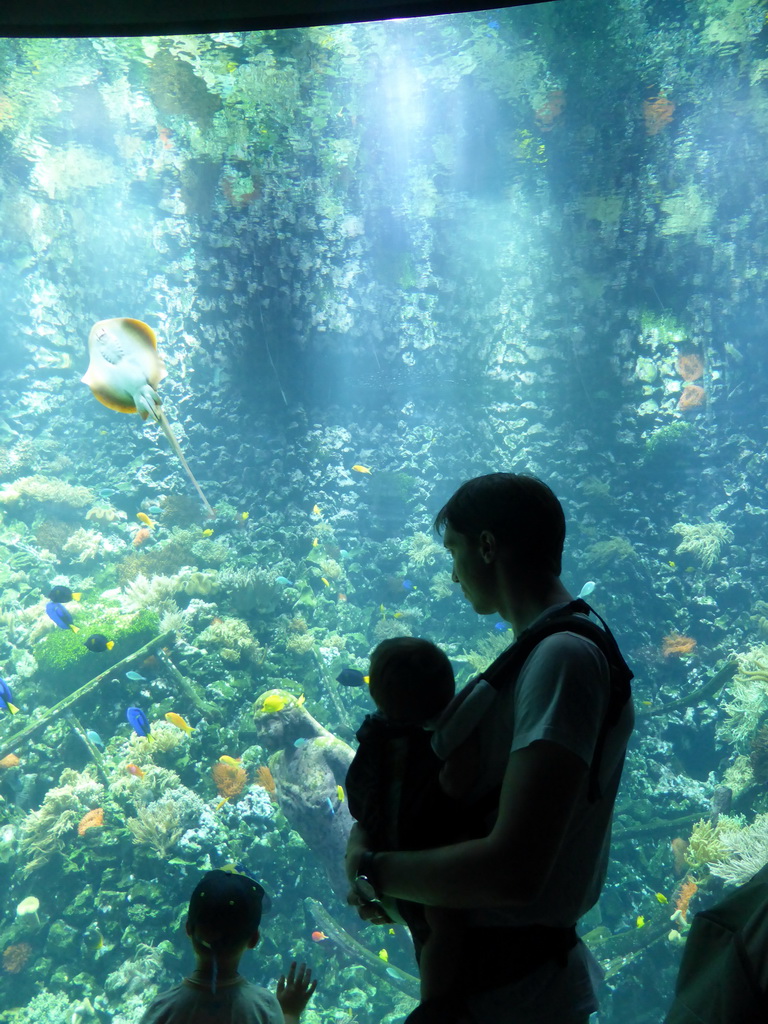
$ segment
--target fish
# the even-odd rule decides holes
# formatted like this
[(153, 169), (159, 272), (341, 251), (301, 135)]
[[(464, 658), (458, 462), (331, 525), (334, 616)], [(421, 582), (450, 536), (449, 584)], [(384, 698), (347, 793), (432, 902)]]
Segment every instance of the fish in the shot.
[(645, 926), (645, 920), (644, 916), (640, 915), (636, 918), (636, 927), (641, 928)]
[(308, 741), (306, 737), (299, 737), (294, 741), (293, 746), (298, 749), (307, 743)]
[(4, 680), (0, 678), (0, 707), (8, 711), (12, 714), (18, 713), (19, 709), (13, 702), (13, 697), (11, 689), (8, 683)]
[(81, 592), (73, 592), (69, 587), (62, 585), (58, 585), (53, 587), (48, 596), (50, 601), (57, 604), (66, 603), (74, 600), (79, 601), (82, 595)]
[(146, 774), (141, 768), (134, 764), (130, 763), (125, 766), (127, 771), (136, 777), (143, 778)]
[(142, 512), (138, 512), (136, 518), (146, 526), (150, 528), (154, 526), (155, 524), (146, 513)]
[(241, 764), (241, 758), (234, 758), (228, 755), (223, 755), (219, 757), (219, 761), (226, 764), (236, 767)]
[(174, 712), (167, 712), (164, 717), (167, 721), (181, 730), (190, 733), (194, 732), (194, 728), (187, 723), (182, 716)]
[(89, 354), (89, 366), (81, 381), (89, 387), (97, 400), (110, 409), (125, 413), (138, 413), (144, 421), (151, 416), (161, 427), (208, 513), (212, 518), (215, 514), (189, 467), (162, 408), (162, 400), (155, 389), (168, 373), (157, 352), (157, 338), (148, 324), (133, 318), (119, 317), (98, 321), (91, 329), (88, 340)]
[(321, 577), (321, 580), (326, 587), (330, 587), (330, 584), (326, 577)]
[(114, 640), (109, 640), (104, 634), (93, 634), (83, 643), (89, 650), (96, 653), (102, 653), (106, 651), (111, 651), (115, 644)]
[(148, 680), (139, 673), (133, 670), (130, 670), (125, 673), (127, 679), (137, 682), (145, 682)]
[(284, 576), (278, 576), (275, 581), (283, 586), (292, 586), (294, 583)]
[(597, 585), (595, 581), (587, 581), (582, 587), (577, 596), (577, 600), (579, 599), (583, 599), (591, 595), (595, 590)]
[(316, 536), (312, 541), (312, 547), (317, 547), (319, 544), (319, 540)]
[(202, 531), (202, 536), (206, 538), (210, 538), (214, 533), (213, 529), (208, 528)]
[(311, 933), (311, 940), (317, 943), (329, 940), (328, 937), (324, 932), (319, 930), (316, 930)]
[(87, 951), (96, 952), (104, 947), (104, 938), (97, 925), (91, 924), (84, 931), (82, 937), (82, 945)]
[(389, 957), (388, 952), (384, 947), (378, 953), (379, 960), (380, 959), (386, 963), (389, 961)]
[(668, 904), (668, 899), (662, 892), (655, 893), (655, 897), (658, 903), (662, 905)]
[(342, 786), (338, 784), (337, 789), (337, 796), (340, 803), (344, 803), (344, 791)]
[(408, 579), (403, 579), (401, 585), (404, 590), (409, 591), (416, 589), (413, 583)]
[(499, 621), (494, 624), (494, 629), (499, 632), (507, 631), (510, 627), (508, 623), (503, 621)]
[(371, 474), (371, 469), (363, 465), (359, 464), (356, 464), (351, 467), (353, 471), (363, 474)]
[(251, 514), (247, 511), (243, 511), (240, 516), (241, 520), (245, 522), (249, 519), (250, 515)]
[(335, 809), (331, 800), (328, 796), (325, 801), (331, 816), (335, 816)]
[(369, 676), (364, 674), (359, 670), (347, 667), (342, 670), (336, 678), (337, 682), (344, 686), (351, 687), (362, 687), (369, 683)]
[(150, 738), (150, 726), (145, 714), (141, 709), (134, 707), (129, 707), (126, 712), (126, 716), (128, 721), (132, 726), (137, 735)]
[(98, 733), (93, 730), (87, 730), (85, 734), (89, 741), (98, 747), (104, 748), (104, 744), (101, 738)]
[(75, 626), (73, 616), (65, 606), (59, 602), (49, 601), (46, 605), (45, 611), (48, 616), (56, 625), (59, 629), (70, 629), (74, 632), (78, 632), (80, 628)]
[(261, 709), (264, 712), (273, 713), (278, 712), (287, 706), (287, 700), (282, 696), (278, 694), (269, 694), (264, 699)]
[(316, 504), (315, 503), (312, 510), (312, 514), (317, 516), (321, 516), (322, 514), (320, 507)]

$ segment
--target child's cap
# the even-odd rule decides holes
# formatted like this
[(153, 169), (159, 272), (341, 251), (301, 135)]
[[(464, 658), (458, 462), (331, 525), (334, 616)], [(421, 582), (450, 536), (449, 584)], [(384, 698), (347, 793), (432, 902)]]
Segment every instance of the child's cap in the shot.
[(194, 928), (197, 924), (207, 929), (213, 929), (229, 938), (244, 938), (259, 928), (265, 894), (263, 887), (253, 879), (243, 874), (217, 869), (206, 873), (197, 885), (191, 895), (188, 912), (189, 926)]

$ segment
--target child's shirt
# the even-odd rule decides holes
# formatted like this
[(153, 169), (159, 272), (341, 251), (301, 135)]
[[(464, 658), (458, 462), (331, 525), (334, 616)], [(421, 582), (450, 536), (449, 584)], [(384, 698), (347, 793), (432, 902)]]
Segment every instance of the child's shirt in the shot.
[(145, 1012), (139, 1024), (284, 1024), (284, 1017), (276, 995), (238, 975), (234, 978), (218, 982), (215, 995), (211, 990), (210, 984), (199, 983), (187, 978), (174, 988), (157, 995)]

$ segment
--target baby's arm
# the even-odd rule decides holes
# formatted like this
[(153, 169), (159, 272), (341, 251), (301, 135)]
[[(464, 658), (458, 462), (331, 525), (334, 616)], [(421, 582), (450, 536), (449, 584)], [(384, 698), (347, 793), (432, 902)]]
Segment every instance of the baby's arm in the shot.
[(317, 981), (311, 981), (311, 970), (303, 963), (297, 968), (297, 963), (292, 961), (287, 977), (281, 976), (277, 984), (277, 998), (283, 1012), (285, 1024), (298, 1024), (300, 1017), (316, 988)]
[(464, 922), (465, 917), (464, 912), (435, 907), (425, 906), (426, 920), (430, 930), (429, 935), (422, 948), (419, 961), (419, 970), (421, 982), (421, 1000), (433, 999), (451, 993), (456, 987), (456, 978), (460, 976), (462, 968), (462, 946)]

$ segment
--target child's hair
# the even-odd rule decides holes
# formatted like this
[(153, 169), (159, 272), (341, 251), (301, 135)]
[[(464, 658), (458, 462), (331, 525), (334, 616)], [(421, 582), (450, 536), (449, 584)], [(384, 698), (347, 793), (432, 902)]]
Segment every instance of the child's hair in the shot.
[(382, 641), (372, 652), (370, 664), (370, 684), (371, 696), (387, 717), (412, 724), (421, 724), (434, 718), (442, 711), (455, 693), (454, 675), (449, 659), (441, 649), (426, 639), (411, 637), (398, 637)]

